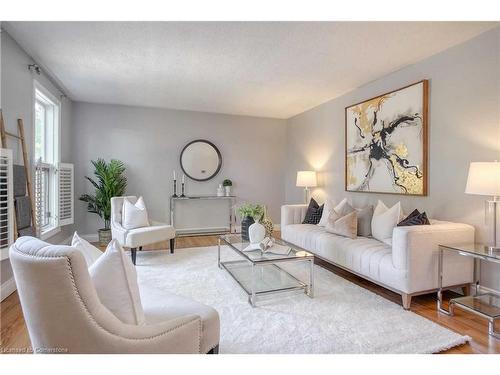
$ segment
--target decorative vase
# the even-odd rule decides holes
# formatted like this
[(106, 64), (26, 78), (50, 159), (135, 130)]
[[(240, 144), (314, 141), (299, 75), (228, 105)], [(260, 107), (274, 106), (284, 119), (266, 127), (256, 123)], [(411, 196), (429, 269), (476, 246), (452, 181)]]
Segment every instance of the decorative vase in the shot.
[(220, 196), (224, 196), (224, 189), (222, 185), (223, 184), (219, 184), (217, 191), (217, 196), (222, 197)]
[(266, 229), (263, 225), (258, 222), (256, 222), (250, 226), (248, 230), (249, 238), (250, 243), (254, 244), (256, 243), (260, 243), (265, 238), (266, 234)]
[(273, 223), (270, 219), (267, 214), (267, 209), (264, 205), (264, 212), (263, 219), (259, 222), (265, 227), (266, 231), (265, 237), (271, 237), (273, 232), (274, 227)]
[(231, 186), (225, 186), (225, 195), (227, 196), (231, 196)]
[(99, 245), (102, 246), (107, 246), (111, 240), (111, 230), (109, 229), (99, 229), (98, 231)]
[(241, 235), (243, 240), (245, 241), (249, 241), (249, 227), (255, 222), (253, 218), (249, 216), (245, 217), (244, 217), (241, 222)]

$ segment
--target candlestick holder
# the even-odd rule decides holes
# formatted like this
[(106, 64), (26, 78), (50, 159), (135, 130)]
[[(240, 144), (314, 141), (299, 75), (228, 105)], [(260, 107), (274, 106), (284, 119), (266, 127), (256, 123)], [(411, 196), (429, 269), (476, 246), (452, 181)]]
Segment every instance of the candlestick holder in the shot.
[(175, 178), (173, 181), (173, 193), (172, 197), (178, 197), (177, 192), (177, 181)]
[(186, 197), (185, 192), (185, 184), (183, 181), (181, 184), (181, 193), (180, 197)]

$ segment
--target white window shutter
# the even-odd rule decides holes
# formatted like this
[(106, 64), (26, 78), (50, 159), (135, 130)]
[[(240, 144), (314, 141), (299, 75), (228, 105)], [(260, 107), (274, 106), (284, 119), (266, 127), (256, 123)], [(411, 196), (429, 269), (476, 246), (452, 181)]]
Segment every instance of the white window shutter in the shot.
[(74, 220), (74, 168), (73, 164), (67, 163), (59, 163), (58, 169), (59, 191), (59, 226), (73, 224)]
[(14, 216), (13, 193), (13, 181), (12, 150), (0, 148), (0, 260), (8, 258), (9, 246), (14, 242)]

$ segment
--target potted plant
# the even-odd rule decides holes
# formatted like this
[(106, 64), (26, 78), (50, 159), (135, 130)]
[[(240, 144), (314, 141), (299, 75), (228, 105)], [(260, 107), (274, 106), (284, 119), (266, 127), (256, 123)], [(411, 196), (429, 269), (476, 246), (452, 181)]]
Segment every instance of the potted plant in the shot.
[(110, 242), (111, 238), (110, 224), (111, 208), (111, 198), (124, 195), (126, 189), (127, 181), (125, 174), (125, 167), (123, 162), (113, 159), (108, 163), (103, 159), (100, 158), (96, 161), (90, 161), (94, 167), (94, 174), (96, 179), (86, 176), (85, 177), (92, 185), (95, 189), (94, 194), (83, 194), (79, 199), (87, 203), (87, 211), (98, 215), (104, 222), (104, 228), (98, 230), (100, 245), (105, 246)]
[(227, 196), (231, 196), (231, 188), (233, 184), (231, 180), (230, 179), (226, 179), (223, 181), (223, 185), (225, 189), (225, 195)]
[(238, 211), (242, 219), (241, 224), (241, 235), (243, 240), (249, 241), (249, 227), (253, 224), (261, 219), (263, 214), (263, 207), (258, 204), (247, 203), (241, 206)]

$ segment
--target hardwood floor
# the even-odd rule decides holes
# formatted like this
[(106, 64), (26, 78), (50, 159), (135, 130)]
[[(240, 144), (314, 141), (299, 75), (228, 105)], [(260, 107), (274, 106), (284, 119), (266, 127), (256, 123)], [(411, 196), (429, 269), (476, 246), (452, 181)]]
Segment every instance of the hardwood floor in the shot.
[[(456, 309), (456, 315), (452, 317), (444, 316), (437, 313), (436, 308), (436, 298), (435, 294), (413, 297), (411, 311), (461, 334), (469, 336), (473, 339), (470, 343), (451, 349), (443, 353), (450, 354), (479, 353), (500, 353), (500, 340), (493, 338), (487, 334), (487, 324), (486, 320), (466, 312)], [(17, 293), (15, 292), (4, 300), (1, 304), (0, 321), (0, 352), (10, 352), (19, 348), (30, 348), (30, 343)], [(331, 265), (318, 261), (318, 265), (322, 266), (352, 282), (361, 286), (396, 303), (401, 304), (401, 296), (370, 282)], [(176, 250), (181, 248), (212, 246), (217, 244), (217, 236), (194, 236), (176, 238)], [(166, 242), (146, 247), (142, 250), (168, 249), (170, 245)], [(454, 293), (446, 292), (445, 296), (448, 298)]]

